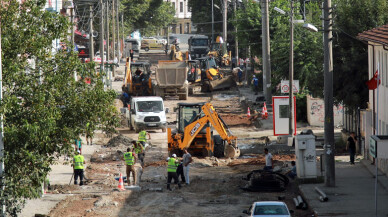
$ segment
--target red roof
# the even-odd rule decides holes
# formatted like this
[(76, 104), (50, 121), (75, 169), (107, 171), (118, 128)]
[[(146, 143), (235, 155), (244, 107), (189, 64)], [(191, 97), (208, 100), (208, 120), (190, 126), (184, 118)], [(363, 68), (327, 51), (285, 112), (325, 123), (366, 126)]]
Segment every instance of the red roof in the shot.
[(378, 43), (378, 44), (387, 45), (388, 47), (388, 24), (381, 26), (358, 34), (357, 38), (361, 40)]

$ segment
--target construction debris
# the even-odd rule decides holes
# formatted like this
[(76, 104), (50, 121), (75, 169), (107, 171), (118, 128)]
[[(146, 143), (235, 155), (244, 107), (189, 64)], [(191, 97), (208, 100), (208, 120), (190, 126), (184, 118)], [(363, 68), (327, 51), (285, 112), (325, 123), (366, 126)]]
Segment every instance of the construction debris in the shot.
[(120, 134), (118, 136), (114, 137), (111, 139), (109, 141), (106, 146), (109, 147), (115, 147), (120, 146), (120, 144), (127, 146), (130, 146), (132, 141), (133, 141), (133, 140), (127, 137)]

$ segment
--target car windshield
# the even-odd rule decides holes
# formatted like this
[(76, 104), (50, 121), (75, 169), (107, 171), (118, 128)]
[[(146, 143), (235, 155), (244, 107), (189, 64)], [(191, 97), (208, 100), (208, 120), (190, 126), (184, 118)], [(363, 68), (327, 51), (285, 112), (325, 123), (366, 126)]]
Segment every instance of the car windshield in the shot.
[(137, 103), (136, 101), (137, 111), (142, 112), (162, 112), (163, 110), (163, 102), (161, 101), (138, 101)]
[(191, 46), (207, 46), (208, 44), (208, 40), (206, 39), (193, 39), (191, 44), (193, 45)]
[(266, 216), (273, 215), (289, 215), (289, 213), (287, 209), (284, 205), (256, 205), (254, 212), (254, 215), (260, 215)]

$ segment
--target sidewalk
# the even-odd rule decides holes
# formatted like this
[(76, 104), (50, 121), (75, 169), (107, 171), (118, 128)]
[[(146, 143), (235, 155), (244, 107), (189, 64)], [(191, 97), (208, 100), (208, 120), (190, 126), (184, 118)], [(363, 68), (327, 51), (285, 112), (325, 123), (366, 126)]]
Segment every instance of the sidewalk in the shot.
[[(336, 178), (336, 187), (325, 187), (324, 184), (304, 184), (299, 186), (300, 192), (310, 207), (314, 212), (316, 216), (339, 216), (364, 217), (375, 216), (375, 181), (374, 176), (369, 169), (374, 171), (369, 161), (363, 160), (352, 165), (346, 162), (336, 162), (335, 168)], [(378, 217), (388, 216), (388, 189), (383, 185), (381, 183), (388, 185), (387, 176), (377, 176), (382, 182), (378, 184)], [(320, 202), (318, 198), (319, 197), (315, 190), (315, 186), (317, 186), (327, 194), (329, 201), (327, 202)]]

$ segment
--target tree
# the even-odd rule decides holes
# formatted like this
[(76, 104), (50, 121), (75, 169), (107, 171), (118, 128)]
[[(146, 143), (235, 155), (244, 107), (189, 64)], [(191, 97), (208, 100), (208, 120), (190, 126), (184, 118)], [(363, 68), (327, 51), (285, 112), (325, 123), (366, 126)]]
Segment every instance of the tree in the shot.
[(144, 35), (153, 35), (162, 28), (167, 26), (175, 21), (174, 14), (175, 16), (175, 10), (169, 2), (165, 2), (162, 0), (122, 0), (122, 6), (124, 14), (125, 24), (127, 29), (131, 29), (131, 31), (138, 29)]
[[(45, 0), (28, 0), (21, 4), (16, 0), (9, 0), (7, 7), (0, 8), (2, 36), (3, 96), (0, 107), (0, 111), (4, 118), (5, 174), (3, 181), (5, 185), (5, 191), (0, 192), (1, 201), (6, 201), (7, 211), (11, 216), (16, 216), (25, 199), (39, 197), (40, 187), (50, 170), (50, 166), (62, 155), (73, 155), (73, 141), (85, 132), (85, 125), (89, 122), (93, 123), (95, 127), (110, 132), (118, 122), (118, 116), (113, 106), (113, 101), (116, 95), (113, 91), (104, 91), (104, 87), (101, 77), (96, 74), (93, 64), (82, 64), (79, 60), (77, 54), (70, 49), (56, 50), (53, 46), (53, 40), (58, 39), (66, 41), (69, 24), (67, 18), (55, 13), (44, 11)], [(74, 80), (74, 71), (79, 75), (80, 80)], [(87, 84), (83, 78), (90, 78), (91, 83)]]
[(356, 39), (357, 34), (388, 23), (388, 2), (385, 0), (369, 0), (361, 1), (353, 0), (345, 1), (335, 0), (336, 7), (334, 10), (334, 29), (335, 29), (333, 45), (334, 89), (334, 94), (336, 101), (344, 103), (349, 109), (366, 108), (368, 100), (368, 89), (365, 83), (368, 79), (368, 54), (367, 45)]

